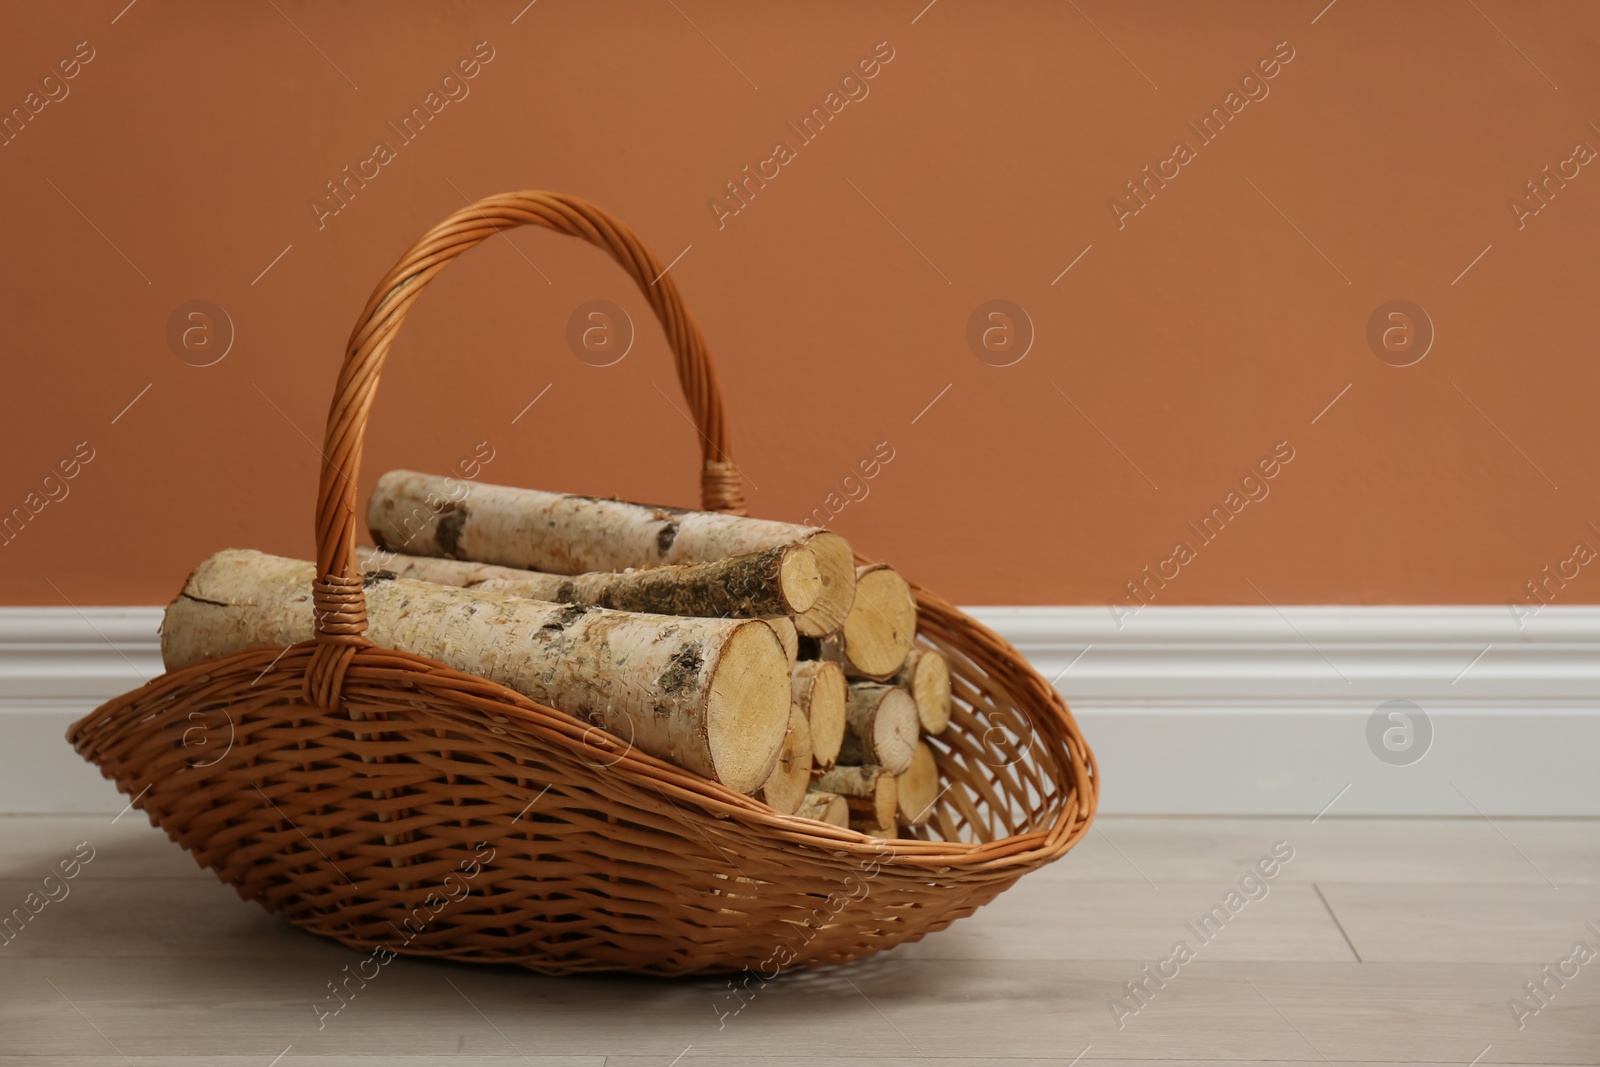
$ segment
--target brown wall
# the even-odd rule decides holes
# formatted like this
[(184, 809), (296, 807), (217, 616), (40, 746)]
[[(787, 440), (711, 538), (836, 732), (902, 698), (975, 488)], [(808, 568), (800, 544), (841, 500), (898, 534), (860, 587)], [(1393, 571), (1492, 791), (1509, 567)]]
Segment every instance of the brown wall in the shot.
[[(1600, 548), (1593, 327), (1600, 167), (1569, 163), (1576, 141), (1600, 149), (1600, 11), (1588, 4), (1338, 2), (1279, 4), (939, 3), (755, 5), (706, 0), (628, 4), (492, 4), (171, 3), (110, 0), (84, 5), (11, 5), (0, 43), (0, 108), (18, 107), (79, 41), (94, 55), (0, 154), (5, 401), (0, 509), (22, 506), (81, 441), (94, 457), (0, 552), (0, 603), (161, 603), (202, 556), (231, 544), (308, 556), (321, 424), (344, 338), (373, 284), (418, 233), (474, 196), (538, 186), (587, 196), (635, 226), (672, 270), (717, 355), (754, 513), (800, 520), (885, 440), (895, 456), (832, 524), (859, 545), (963, 603), (1106, 603), (1183, 538), (1197, 551), (1156, 603), (1505, 603), (1581, 541)], [(444, 470), (491, 442), (483, 479), (688, 505), (696, 489), (696, 446), (644, 301), (597, 251), (540, 231), (487, 244), (442, 276), (407, 324), (375, 409), (362, 484), (394, 465)], [(569, 313), (596, 298), (618, 302), (641, 328), (629, 356), (606, 369), (579, 362), (563, 341)], [(1006, 368), (980, 362), (966, 342), (969, 316), (992, 298), (1019, 304), (1037, 332), (1027, 357)], [(1368, 317), (1394, 298), (1424, 307), (1438, 336), (1420, 363), (1391, 367), (1368, 349)], [(225, 308), (237, 336), (220, 363), (191, 367), (168, 346), (168, 318), (191, 299)], [(410, 145), (386, 129), (485, 40), (494, 55)], [(786, 130), (883, 41), (894, 55), (810, 145)], [(1187, 529), (1282, 443), (1294, 456), (1209, 546)], [(722, 227), (708, 201), (781, 138), (797, 156)], [(320, 227), (310, 202), (382, 137), (397, 156)], [(1196, 155), (1120, 228), (1111, 200), (1182, 138)], [(1211, 144), (1188, 130), (1277, 48), (1282, 62)], [(1547, 165), (1578, 170), (1537, 214), (1518, 218), (1510, 203)], [(1600, 566), (1559, 590), (1563, 604), (1600, 601)]]

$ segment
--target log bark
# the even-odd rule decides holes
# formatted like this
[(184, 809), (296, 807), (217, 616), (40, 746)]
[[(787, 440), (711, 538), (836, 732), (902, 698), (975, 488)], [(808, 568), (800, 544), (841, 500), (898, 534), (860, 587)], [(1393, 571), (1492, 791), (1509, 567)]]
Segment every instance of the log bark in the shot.
[(823, 791), (811, 790), (794, 814), (800, 817), (814, 819), (847, 829), (849, 825), (849, 809), (845, 799), (837, 794)]
[(791, 669), (792, 703), (806, 714), (810, 727), (813, 757), (815, 765), (825, 770), (834, 767), (846, 730), (846, 711), (848, 688), (843, 673), (836, 664), (824, 661), (801, 661)]
[(656, 567), (619, 573), (603, 572), (566, 576), (462, 560), (404, 555), (380, 548), (357, 547), (357, 561), (364, 573), (391, 573), (399, 577), (461, 587), (502, 591), (546, 602), (592, 605), (611, 609), (665, 615), (756, 618), (804, 612), (814, 604), (821, 582), (813, 551), (805, 545), (789, 545), (700, 564)]
[(846, 712), (847, 728), (838, 759), (849, 763), (868, 763), (880, 765), (897, 775), (910, 767), (919, 733), (919, 723), (915, 704), (909, 693), (898, 687), (873, 683), (855, 683), (850, 685)]
[[(382, 647), (424, 656), (489, 680), (604, 729), (641, 750), (744, 793), (754, 792), (770, 775), (787, 731), (791, 699), (788, 664), (772, 628), (756, 620), (695, 619), (621, 612), (586, 606), (548, 604), (498, 592), (470, 590), (403, 579), (377, 578), (365, 587), (370, 640)], [(312, 638), (311, 563), (231, 549), (202, 563), (166, 611), (161, 635), (163, 656), (169, 671), (251, 647), (294, 644)]]
[(921, 826), (929, 821), (940, 792), (939, 774), (933, 750), (928, 744), (919, 741), (910, 766), (904, 774), (897, 776), (897, 816), (900, 826)]
[(841, 766), (815, 776), (815, 789), (843, 795), (851, 814), (852, 826), (858, 821), (867, 821), (875, 826), (886, 827), (895, 825), (898, 792), (895, 776), (880, 766), (871, 765)]
[(889, 681), (901, 670), (913, 645), (916, 629), (916, 603), (909, 586), (899, 574), (886, 565), (875, 564), (859, 568), (857, 572), (856, 593), (851, 609), (843, 624), (841, 646), (846, 673), (852, 677), (880, 681)]
[(762, 787), (760, 796), (769, 806), (786, 814), (794, 814), (805, 799), (809, 787), (812, 764), (812, 744), (808, 719), (799, 710), (791, 707), (789, 721), (775, 768)]
[(814, 636), (834, 631), (844, 622), (854, 597), (855, 567), (849, 544), (836, 534), (796, 524), (475, 483), (407, 471), (390, 471), (380, 478), (368, 502), (367, 519), (375, 541), (382, 547), (418, 555), (466, 559), (562, 575), (707, 562), (796, 545), (809, 546), (819, 571), (814, 603), (794, 615), (799, 632)]
[(916, 705), (922, 730), (928, 734), (939, 734), (948, 726), (951, 715), (951, 687), (948, 663), (942, 652), (927, 648), (914, 648), (910, 653), (902, 670), (895, 681), (910, 691)]

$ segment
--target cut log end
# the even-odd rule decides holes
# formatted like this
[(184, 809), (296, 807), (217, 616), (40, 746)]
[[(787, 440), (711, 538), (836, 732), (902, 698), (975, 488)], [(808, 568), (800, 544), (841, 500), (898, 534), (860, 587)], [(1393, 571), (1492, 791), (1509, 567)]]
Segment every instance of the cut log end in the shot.
[(858, 571), (853, 605), (843, 624), (842, 649), (847, 672), (853, 676), (881, 681), (893, 678), (902, 668), (912, 648), (916, 630), (916, 602), (907, 582), (891, 568), (880, 564), (863, 567)]
[(951, 715), (951, 686), (948, 662), (940, 652), (927, 648), (915, 648), (910, 654), (898, 680), (900, 684), (908, 688), (916, 705), (922, 729), (926, 734), (939, 734), (948, 726)]
[(858, 683), (850, 686), (847, 710), (847, 736), (841, 748), (841, 759), (861, 758), (864, 762), (877, 763), (896, 775), (910, 767), (919, 735), (919, 720), (915, 704), (909, 693), (901, 688), (873, 683)]
[(795, 546), (783, 554), (779, 567), (779, 588), (790, 613), (803, 613), (813, 608), (822, 590), (822, 575), (814, 552), (809, 546)]
[(816, 776), (815, 788), (824, 791), (833, 792), (845, 797), (850, 813), (851, 825), (861, 821), (880, 828), (895, 825), (898, 800), (897, 782), (895, 776), (880, 766), (870, 765), (846, 766), (842, 765)]
[(792, 667), (797, 661), (799, 649), (799, 640), (794, 623), (790, 618), (783, 616), (771, 616), (763, 618), (763, 622), (770, 626), (776, 634)]
[(803, 708), (807, 714), (811, 731), (813, 758), (817, 766), (827, 770), (835, 765), (846, 730), (846, 713), (848, 686), (842, 671), (837, 664), (826, 661), (801, 661), (792, 670), (792, 699), (795, 705)]
[(897, 814), (900, 825), (916, 827), (926, 824), (932, 816), (934, 806), (939, 796), (939, 775), (935, 756), (931, 747), (924, 742), (918, 742), (912, 761), (906, 772), (897, 777)]
[(798, 817), (814, 819), (842, 828), (849, 828), (849, 808), (844, 798), (838, 794), (822, 791), (813, 791), (808, 793), (795, 813)]
[(809, 724), (806, 716), (797, 708), (791, 707), (789, 722), (776, 765), (761, 789), (762, 799), (771, 807), (786, 814), (795, 813), (806, 799), (812, 763), (812, 748)]
[(844, 623), (854, 603), (856, 586), (856, 567), (853, 552), (845, 539), (828, 531), (820, 531), (808, 538), (805, 544), (811, 551), (819, 575), (817, 596), (814, 603), (806, 610), (795, 615), (798, 631), (804, 636), (817, 637), (837, 631)]
[(775, 632), (763, 622), (755, 621), (739, 626), (724, 645), (710, 688), (706, 714), (707, 741), (716, 780), (739, 793), (752, 793), (770, 775), (787, 729), (788, 687), (784, 685), (789, 665)]

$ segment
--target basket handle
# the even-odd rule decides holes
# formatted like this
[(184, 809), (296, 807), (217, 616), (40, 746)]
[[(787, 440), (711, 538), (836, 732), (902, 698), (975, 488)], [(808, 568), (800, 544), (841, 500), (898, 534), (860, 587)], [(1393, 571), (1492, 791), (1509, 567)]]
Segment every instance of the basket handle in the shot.
[(631, 276), (654, 310), (673, 352), (679, 382), (702, 441), (701, 495), (704, 509), (744, 514), (740, 475), (730, 459), (730, 441), (719, 388), (702, 335), (656, 256), (622, 223), (586, 200), (553, 192), (530, 190), (491, 196), (458, 211), (425, 233), (379, 282), (351, 333), (327, 421), (315, 524), (318, 578), (313, 586), (317, 651), (308, 684), (319, 705), (330, 707), (354, 649), (367, 645), (365, 601), (354, 557), (356, 533), (356, 475), (360, 466), (366, 421), (387, 353), (411, 306), (432, 278), (459, 255), (502, 230), (531, 223), (586, 240), (610, 254)]

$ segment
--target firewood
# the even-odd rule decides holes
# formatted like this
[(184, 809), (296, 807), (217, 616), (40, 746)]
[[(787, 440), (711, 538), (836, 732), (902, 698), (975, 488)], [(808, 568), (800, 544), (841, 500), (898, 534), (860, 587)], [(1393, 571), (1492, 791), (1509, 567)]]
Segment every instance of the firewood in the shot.
[(821, 582), (813, 551), (805, 545), (790, 545), (706, 563), (655, 567), (618, 573), (604, 572), (567, 576), (453, 559), (411, 556), (363, 546), (357, 548), (358, 564), (365, 573), (388, 572), (400, 577), (463, 587), (495, 590), (549, 602), (592, 605), (618, 610), (656, 614), (707, 617), (762, 617), (804, 612), (814, 604)]
[(922, 730), (928, 734), (938, 734), (948, 726), (951, 714), (951, 688), (948, 662), (941, 652), (927, 648), (913, 648), (896, 681), (911, 692), (916, 705)]
[(792, 667), (797, 662), (799, 637), (792, 618), (781, 616), (765, 616), (762, 621), (766, 622), (776, 633)]
[(842, 652), (846, 673), (852, 677), (880, 681), (890, 680), (901, 670), (913, 645), (916, 628), (916, 603), (909, 586), (899, 574), (886, 565), (874, 564), (857, 569), (856, 595), (842, 629)]
[(847, 728), (838, 759), (850, 763), (869, 763), (881, 765), (892, 773), (899, 774), (910, 766), (919, 732), (919, 722), (915, 704), (909, 693), (898, 687), (873, 683), (854, 683), (849, 686), (846, 714)]
[(800, 710), (791, 706), (788, 728), (783, 740), (776, 766), (761, 788), (760, 797), (771, 807), (786, 814), (795, 813), (806, 798), (812, 765), (812, 743), (808, 720)]
[(898, 822), (905, 826), (921, 826), (928, 822), (940, 793), (939, 774), (933, 750), (928, 744), (919, 741), (910, 766), (907, 771), (896, 777)]
[(849, 809), (844, 797), (837, 794), (813, 789), (807, 795), (795, 814), (800, 817), (818, 820), (843, 828), (849, 828)]
[(824, 661), (800, 661), (791, 670), (791, 688), (793, 706), (803, 710), (809, 722), (814, 763), (825, 770), (834, 766), (846, 731), (847, 684), (842, 672), (836, 664)]
[[(499, 592), (471, 590), (404, 579), (377, 578), (365, 587), (369, 639), (381, 647), (424, 656), (493, 682), (604, 729), (633, 746), (742, 793), (756, 791), (774, 768), (788, 727), (791, 698), (788, 663), (772, 628), (756, 620), (702, 619), (628, 613), (587, 606), (548, 604)], [(168, 671), (253, 647), (294, 644), (313, 637), (312, 563), (229, 549), (198, 567), (166, 612), (161, 634), (163, 655)]]
[(866, 820), (877, 826), (891, 826), (895, 824), (897, 805), (897, 788), (895, 776), (880, 766), (868, 765), (847, 766), (840, 765), (815, 777), (815, 787), (823, 791), (836, 793), (844, 797), (851, 813), (852, 825), (858, 820)]
[(816, 635), (832, 632), (843, 623), (854, 597), (855, 564), (848, 542), (834, 533), (796, 524), (476, 483), (406, 471), (390, 471), (380, 478), (368, 502), (367, 519), (375, 541), (385, 548), (419, 555), (465, 559), (562, 575), (708, 562), (797, 545), (810, 547), (818, 573), (814, 603), (793, 615), (800, 633)]

